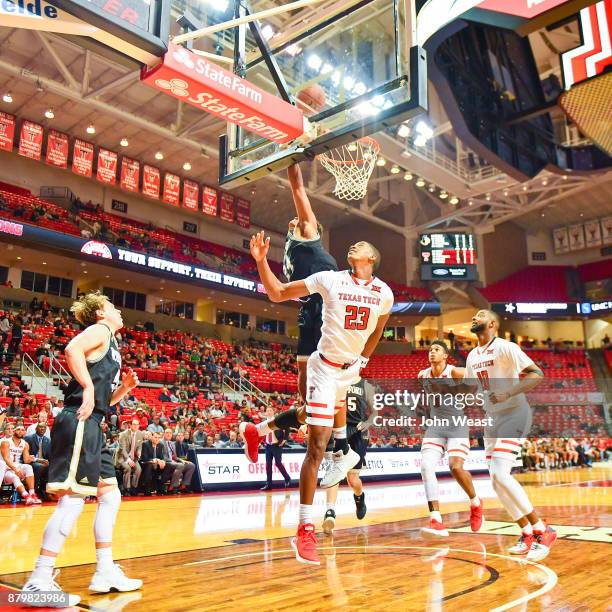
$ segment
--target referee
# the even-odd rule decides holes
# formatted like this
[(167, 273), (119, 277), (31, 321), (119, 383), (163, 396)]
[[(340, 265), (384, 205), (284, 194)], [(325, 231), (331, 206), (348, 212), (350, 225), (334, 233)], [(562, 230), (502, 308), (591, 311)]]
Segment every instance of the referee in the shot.
[[(262, 492), (272, 489), (272, 463), (275, 462), (277, 468), (281, 473), (285, 480), (285, 488), (289, 487), (291, 483), (291, 478), (282, 462), (282, 457), (283, 447), (285, 443), (285, 435), (283, 430), (277, 429), (266, 434), (265, 439), (266, 472), (267, 476), (267, 481), (265, 486), (261, 488)], [(274, 417), (274, 409), (269, 406), (266, 410), (266, 418), (270, 419)]]

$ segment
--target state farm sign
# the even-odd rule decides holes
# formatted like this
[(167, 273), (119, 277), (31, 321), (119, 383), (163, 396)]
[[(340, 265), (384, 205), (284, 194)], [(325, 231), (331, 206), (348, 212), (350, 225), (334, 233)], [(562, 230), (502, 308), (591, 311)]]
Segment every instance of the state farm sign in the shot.
[(142, 81), (189, 104), (277, 143), (290, 142), (304, 133), (304, 117), (299, 109), (262, 90), (248, 81), (212, 63), (180, 46), (170, 43), (168, 51), (162, 59), (162, 63), (150, 69), (144, 67), (141, 76)]

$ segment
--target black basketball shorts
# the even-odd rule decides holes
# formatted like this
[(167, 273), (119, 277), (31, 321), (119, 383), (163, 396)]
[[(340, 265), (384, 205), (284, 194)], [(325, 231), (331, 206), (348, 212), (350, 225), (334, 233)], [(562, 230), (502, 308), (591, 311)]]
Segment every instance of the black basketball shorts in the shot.
[(83, 495), (96, 495), (98, 483), (117, 484), (115, 469), (111, 452), (106, 446), (105, 439), (100, 428), (100, 422), (91, 417), (85, 421), (78, 421), (76, 414), (76, 408), (68, 407), (62, 410), (55, 419), (51, 433), (51, 451), (49, 462), (47, 491), (51, 493), (68, 489)]

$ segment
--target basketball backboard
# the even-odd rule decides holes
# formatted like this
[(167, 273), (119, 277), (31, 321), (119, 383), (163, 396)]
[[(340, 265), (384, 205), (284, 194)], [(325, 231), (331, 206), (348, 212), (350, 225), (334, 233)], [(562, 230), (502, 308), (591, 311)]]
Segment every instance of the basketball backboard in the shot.
[[(410, 118), (426, 110), (427, 104), (426, 60), (424, 51), (414, 45), (414, 2), (409, 0), (319, 0), (248, 2), (244, 0), (230, 0), (217, 3), (218, 15), (210, 10), (206, 23), (194, 26), (204, 28), (207, 34), (196, 36), (193, 51), (217, 57), (219, 64), (269, 93), (301, 108), (311, 127), (309, 139), (280, 144), (230, 123), (220, 142), (220, 183), (228, 188), (256, 180), (267, 174), (278, 171), (301, 159), (310, 158), (353, 140), (369, 135)], [(319, 93), (321, 105), (309, 106), (299, 101), (305, 91)], [(191, 44), (188, 35), (175, 37), (174, 42)], [(257, 20), (250, 20), (252, 15), (262, 15)]]

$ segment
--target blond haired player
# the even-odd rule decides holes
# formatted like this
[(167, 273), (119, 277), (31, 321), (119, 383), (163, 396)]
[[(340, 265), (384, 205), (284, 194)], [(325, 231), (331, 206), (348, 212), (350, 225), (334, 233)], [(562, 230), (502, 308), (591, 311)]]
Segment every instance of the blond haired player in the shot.
[[(430, 523), (420, 531), (427, 536), (448, 537), (448, 532), (443, 524), (440, 512), (438, 497), (438, 483), (436, 475), (436, 466), (446, 451), (449, 459), (449, 467), (453, 477), (466, 493), (470, 501), (470, 525), (473, 532), (479, 531), (482, 527), (483, 517), (482, 503), (476, 494), (471, 475), (463, 466), (470, 450), (468, 429), (452, 425), (452, 418), (460, 413), (453, 405), (431, 406), (431, 415), (449, 422), (449, 426), (431, 426), (426, 430), (421, 447), (421, 472), (430, 513)], [(430, 366), (420, 371), (418, 377), (426, 391), (434, 391), (440, 393), (451, 393), (454, 381), (462, 381), (465, 369), (448, 364), (449, 348), (443, 340), (436, 340), (431, 343), (428, 355)]]
[[(317, 480), (317, 474), (334, 422), (334, 414), (337, 406), (346, 411), (345, 400), (348, 387), (359, 380), (361, 369), (365, 366), (381, 337), (393, 303), (393, 295), (389, 287), (372, 274), (381, 260), (378, 251), (368, 242), (358, 242), (350, 247), (347, 256), (351, 270), (318, 272), (302, 280), (286, 283), (280, 282), (271, 270), (267, 261), (270, 240), (261, 232), (251, 238), (251, 253), (256, 262), (261, 280), (270, 299), (275, 303), (305, 297), (314, 293), (320, 294), (323, 301), (323, 317), (322, 334), (316, 351), (308, 358), (307, 367), (306, 422), (309, 427), (309, 442), (300, 475), (300, 514), (297, 535), (292, 541), (297, 560), (303, 563), (319, 565), (312, 506)], [(334, 464), (338, 466), (337, 473), (346, 472), (358, 462), (359, 455), (347, 453)], [(243, 434), (247, 443), (250, 437), (258, 444), (259, 438), (256, 427), (245, 427)]]
[[(26, 600), (33, 606), (46, 606), (45, 593), (62, 591), (54, 580), (59, 570), (54, 570), (56, 558), (84, 507), (84, 497), (92, 495), (97, 496), (98, 502), (94, 525), (97, 566), (88, 590), (98, 593), (107, 593), (113, 590), (124, 592), (138, 589), (143, 585), (141, 580), (127, 578), (112, 557), (112, 534), (121, 501), (111, 451), (106, 447), (100, 425), (111, 406), (117, 403), (140, 383), (132, 369), (120, 376), (121, 358), (114, 335), (123, 327), (121, 312), (104, 296), (96, 292), (87, 294), (73, 304), (71, 309), (77, 320), (87, 328), (71, 340), (65, 351), (68, 366), (73, 376), (65, 391), (65, 407), (57, 416), (52, 429), (47, 491), (56, 494), (60, 499), (46, 526), (40, 551), (35, 567), (23, 589), (23, 594), (39, 594)], [(81, 599), (75, 595), (68, 595), (66, 605), (75, 606)]]
[(508, 550), (512, 554), (526, 554), (528, 560), (539, 561), (545, 558), (558, 535), (539, 518), (522, 486), (510, 473), (531, 426), (532, 413), (524, 393), (536, 387), (543, 379), (543, 372), (517, 344), (498, 337), (499, 317), (490, 310), (479, 310), (472, 319), (471, 331), (478, 337), (478, 344), (467, 356), (465, 371), (465, 380), (478, 381), (479, 386), (488, 396), (483, 409), (493, 420), (493, 424), (485, 428), (484, 438), (486, 455), (493, 487), (504, 507), (514, 521), (520, 526), (522, 533), (517, 544)]

